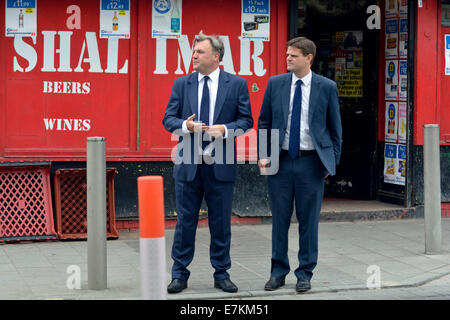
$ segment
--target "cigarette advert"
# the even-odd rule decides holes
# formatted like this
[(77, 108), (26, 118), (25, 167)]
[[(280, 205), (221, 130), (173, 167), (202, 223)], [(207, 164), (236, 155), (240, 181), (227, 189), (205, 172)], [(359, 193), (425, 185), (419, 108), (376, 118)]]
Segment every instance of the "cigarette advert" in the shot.
[(268, 41), (270, 40), (270, 0), (242, 0), (241, 30), (241, 38), (246, 39)]

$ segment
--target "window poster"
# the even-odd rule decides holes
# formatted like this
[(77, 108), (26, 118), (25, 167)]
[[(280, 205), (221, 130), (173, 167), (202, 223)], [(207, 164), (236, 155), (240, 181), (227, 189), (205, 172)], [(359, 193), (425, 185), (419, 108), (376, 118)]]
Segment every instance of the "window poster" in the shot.
[(396, 102), (386, 102), (385, 126), (385, 141), (388, 142), (397, 142), (398, 122), (398, 103)]
[(406, 19), (400, 19), (400, 23), (399, 42), (399, 54), (400, 58), (407, 58), (408, 52), (408, 19), (404, 18)]
[(406, 145), (402, 145), (400, 144), (396, 146), (397, 148), (396, 170), (395, 173), (395, 184), (400, 185), (405, 185), (406, 175)]
[(246, 39), (268, 41), (270, 40), (270, 0), (242, 0), (241, 28), (241, 38)]
[(386, 17), (393, 17), (397, 16), (398, 10), (398, 0), (387, 0), (385, 1), (386, 5), (385, 10)]
[(385, 100), (397, 100), (398, 98), (398, 60), (386, 60), (385, 83)]
[(395, 180), (396, 175), (397, 157), (397, 146), (396, 144), (392, 144), (386, 143), (385, 146), (384, 167), (384, 182), (387, 183), (395, 184), (396, 178)]
[(180, 38), (182, 30), (182, 0), (153, 0), (152, 5), (152, 38)]
[(130, 0), (100, 0), (100, 38), (107, 38), (111, 37), (129, 39), (130, 37)]
[(398, 39), (399, 35), (398, 30), (398, 19), (388, 19), (387, 21), (386, 19), (386, 23), (385, 50), (385, 57), (388, 58), (397, 58), (398, 56), (398, 43), (399, 43)]
[(398, 107), (398, 142), (401, 143), (406, 143), (407, 137), (407, 103), (405, 102), (399, 102)]
[(400, 16), (407, 16), (408, 12), (408, 0), (399, 0), (399, 8)]
[(399, 63), (399, 100), (401, 100), (406, 101), (408, 96), (408, 82), (407, 69), (408, 71), (407, 64), (407, 60), (400, 60)]
[(446, 34), (445, 37), (445, 75), (450, 75), (450, 34)]
[(12, 37), (19, 36), (26, 37), (28, 36), (35, 37), (37, 33), (37, 0), (6, 0), (5, 15), (5, 37)]

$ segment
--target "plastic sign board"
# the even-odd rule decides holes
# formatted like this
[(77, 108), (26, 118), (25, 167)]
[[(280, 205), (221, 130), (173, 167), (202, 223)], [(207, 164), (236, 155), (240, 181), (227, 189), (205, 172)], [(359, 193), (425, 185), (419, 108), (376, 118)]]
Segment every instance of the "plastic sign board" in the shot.
[(152, 0), (152, 38), (163, 38), (167, 39), (174, 38), (180, 38), (182, 30), (182, 0)]
[(10, 37), (20, 36), (25, 37), (29, 36), (31, 37), (35, 37), (37, 32), (37, 0), (6, 0), (5, 21), (5, 36)]
[(100, 0), (100, 38), (107, 38), (111, 37), (129, 39), (130, 37), (130, 0)]
[(241, 32), (241, 37), (244, 39), (270, 41), (270, 0), (242, 0)]

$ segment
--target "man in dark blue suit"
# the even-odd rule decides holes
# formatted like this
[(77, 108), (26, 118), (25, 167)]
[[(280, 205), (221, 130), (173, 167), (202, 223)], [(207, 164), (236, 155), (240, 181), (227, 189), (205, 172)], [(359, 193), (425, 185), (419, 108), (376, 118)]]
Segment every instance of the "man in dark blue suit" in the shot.
[[(208, 219), (211, 237), (210, 252), (210, 260), (214, 270), (214, 286), (226, 292), (235, 292), (239, 289), (231, 280), (227, 271), (231, 266), (230, 252), (232, 203), (234, 183), (236, 176), (236, 158), (235, 137), (251, 128), (253, 124), (247, 84), (245, 79), (225, 72), (219, 68), (224, 52), (224, 45), (219, 38), (201, 34), (194, 40), (193, 59), (193, 67), (196, 72), (175, 80), (163, 120), (164, 127), (169, 131), (180, 136), (173, 173), (175, 181), (176, 204), (178, 216), (172, 249), (172, 256), (174, 263), (172, 269), (172, 280), (168, 287), (168, 293), (177, 293), (186, 288), (190, 272), (187, 268), (193, 258), (195, 246), (195, 237), (199, 212), (204, 197), (208, 208)], [(210, 150), (213, 146), (212, 153), (205, 157), (206, 150)]]
[[(317, 263), (318, 251), (318, 222), (324, 190), (324, 180), (329, 174), (334, 175), (340, 158), (342, 131), (336, 83), (310, 71), (316, 51), (316, 46), (310, 39), (299, 37), (288, 41), (286, 58), (288, 73), (271, 77), (268, 82), (263, 101), (258, 122), (259, 156), (258, 164), (262, 172), (269, 170), (268, 181), (269, 196), (272, 213), (272, 251), (270, 280), (265, 284), (265, 290), (275, 290), (284, 285), (286, 276), (290, 271), (288, 256), (288, 234), (294, 203), (299, 224), (299, 250), (298, 255), (299, 265), (294, 272), (297, 278), (296, 292), (307, 292), (311, 287), (310, 281)], [(275, 131), (280, 139), (270, 142)], [(262, 129), (268, 131), (263, 142)], [(275, 158), (279, 161), (269, 161)], [(270, 158), (264, 157), (266, 153)]]

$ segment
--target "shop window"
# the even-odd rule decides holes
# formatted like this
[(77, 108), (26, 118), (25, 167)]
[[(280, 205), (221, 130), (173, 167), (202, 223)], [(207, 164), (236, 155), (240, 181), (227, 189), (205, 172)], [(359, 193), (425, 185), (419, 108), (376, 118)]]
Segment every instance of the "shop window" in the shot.
[(450, 27), (450, 0), (442, 0), (441, 11), (441, 22), (442, 26), (446, 27)]

